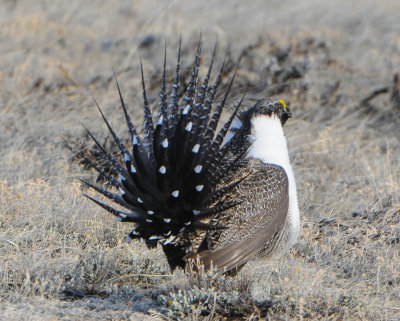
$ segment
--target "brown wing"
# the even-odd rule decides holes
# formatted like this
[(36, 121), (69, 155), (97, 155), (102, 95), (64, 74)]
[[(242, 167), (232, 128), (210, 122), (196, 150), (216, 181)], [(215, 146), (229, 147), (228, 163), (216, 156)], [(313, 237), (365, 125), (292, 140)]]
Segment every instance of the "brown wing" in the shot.
[(282, 167), (272, 164), (265, 164), (256, 159), (250, 159), (249, 166), (237, 175), (244, 175), (246, 171), (251, 174), (231, 193), (232, 199), (244, 201), (242, 203), (226, 212), (223, 217), (219, 218), (215, 223), (229, 226), (230, 228), (209, 233), (207, 237), (208, 249), (195, 254), (191, 254), (187, 259), (197, 257), (207, 270), (211, 267), (227, 271), (238, 268), (244, 264), (252, 257), (261, 252), (266, 255), (273, 251), (278, 240), (288, 212), (288, 181), (286, 173)]

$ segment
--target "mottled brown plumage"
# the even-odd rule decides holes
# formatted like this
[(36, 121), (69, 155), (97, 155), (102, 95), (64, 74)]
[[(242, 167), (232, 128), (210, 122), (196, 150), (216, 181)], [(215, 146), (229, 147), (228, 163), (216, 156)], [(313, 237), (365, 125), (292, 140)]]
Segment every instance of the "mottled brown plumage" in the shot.
[(257, 159), (248, 159), (245, 166), (238, 171), (238, 178), (246, 176), (245, 180), (231, 191), (230, 198), (243, 202), (225, 212), (223, 216), (213, 220), (213, 224), (228, 226), (228, 229), (209, 231), (205, 237), (207, 250), (200, 250), (198, 254), (191, 253), (187, 259), (194, 259), (198, 255), (201, 263), (207, 270), (212, 266), (222, 270), (230, 270), (240, 267), (250, 258), (258, 254), (268, 256), (275, 248), (282, 233), (282, 229), (286, 219), (288, 210), (288, 182), (286, 173), (282, 167), (271, 164), (265, 164)]

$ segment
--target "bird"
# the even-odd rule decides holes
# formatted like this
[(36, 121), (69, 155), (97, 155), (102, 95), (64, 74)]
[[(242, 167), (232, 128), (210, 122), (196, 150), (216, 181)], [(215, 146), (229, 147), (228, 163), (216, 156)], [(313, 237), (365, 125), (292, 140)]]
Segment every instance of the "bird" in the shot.
[[(141, 129), (133, 123), (116, 77), (116, 85), (129, 136), (126, 140), (119, 137), (97, 103), (97, 107), (119, 151), (120, 157), (115, 156), (105, 149), (89, 129), (84, 127), (101, 152), (102, 158), (98, 163), (87, 160), (109, 184), (109, 189), (83, 179), (81, 181), (114, 204), (96, 198), (86, 193), (82, 194), (115, 216), (118, 221), (132, 223), (133, 227), (126, 240), (143, 240), (150, 249), (161, 245), (172, 273), (177, 268), (192, 269), (194, 265), (225, 272), (239, 271), (249, 260), (259, 257), (270, 257), (283, 254), (295, 243), (299, 235), (300, 219), (295, 178), (291, 164), (283, 126), (293, 115), (283, 99), (276, 101), (266, 98), (246, 101), (244, 92), (240, 99), (229, 108), (227, 121), (221, 123), (221, 116), (226, 107), (238, 67), (238, 63), (226, 90), (217, 98), (221, 85), (226, 56), (214, 80), (211, 79), (217, 49), (215, 45), (206, 75), (200, 79), (199, 72), (203, 45), (199, 39), (186, 88), (181, 88), (181, 40), (178, 49), (176, 66), (171, 88), (167, 88), (166, 73), (166, 52), (165, 48), (159, 103), (157, 107), (150, 106), (147, 93), (142, 61), (140, 65), (144, 115)], [(117, 175), (109, 174), (99, 165), (100, 161), (107, 163)]]

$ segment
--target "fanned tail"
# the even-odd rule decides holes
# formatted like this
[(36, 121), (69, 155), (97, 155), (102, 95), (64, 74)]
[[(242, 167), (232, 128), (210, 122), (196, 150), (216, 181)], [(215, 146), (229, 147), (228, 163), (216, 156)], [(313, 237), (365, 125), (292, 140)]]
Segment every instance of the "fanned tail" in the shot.
[(171, 268), (185, 265), (184, 257), (194, 250), (191, 235), (197, 235), (203, 231), (230, 228), (226, 226), (211, 224), (209, 219), (217, 217), (230, 208), (237, 206), (240, 202), (230, 200), (227, 196), (231, 190), (243, 181), (246, 177), (236, 177), (236, 169), (245, 158), (248, 146), (245, 141), (240, 140), (242, 153), (233, 154), (234, 147), (238, 142), (234, 134), (227, 144), (223, 143), (228, 131), (242, 104), (243, 97), (226, 122), (217, 133), (218, 125), (235, 77), (235, 72), (221, 101), (216, 102), (215, 97), (221, 82), (225, 59), (214, 83), (209, 85), (217, 48), (217, 42), (214, 48), (209, 68), (203, 80), (199, 82), (199, 70), (201, 58), (201, 37), (200, 35), (188, 85), (182, 99), (179, 99), (181, 59), (181, 39), (178, 48), (176, 71), (168, 99), (166, 79), (166, 49), (165, 47), (161, 83), (160, 100), (158, 106), (157, 121), (153, 124), (153, 117), (146, 90), (142, 60), (140, 64), (143, 98), (144, 118), (142, 128), (142, 136), (138, 134), (129, 114), (116, 77), (115, 78), (122, 109), (128, 129), (131, 148), (115, 132), (100, 107), (96, 104), (106, 125), (118, 148), (122, 162), (105, 150), (88, 129), (88, 133), (100, 149), (109, 165), (119, 175), (118, 179), (102, 171), (97, 165), (90, 163), (119, 193), (113, 192), (86, 181), (81, 181), (125, 210), (119, 210), (88, 195), (85, 196), (117, 217), (119, 221), (136, 223), (128, 239), (142, 238), (150, 248), (160, 242)]

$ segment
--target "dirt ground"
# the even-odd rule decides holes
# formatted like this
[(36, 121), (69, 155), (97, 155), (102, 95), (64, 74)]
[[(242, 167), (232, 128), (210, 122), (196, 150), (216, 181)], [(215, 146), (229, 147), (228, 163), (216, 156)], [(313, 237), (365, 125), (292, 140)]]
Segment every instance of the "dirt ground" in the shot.
[[(313, 0), (296, 1), (256, 0), (250, 2), (213, 0), (193, 1), (90, 1), (2, 0), (0, 4), (0, 320), (259, 320), (400, 320), (400, 2), (396, 0), (317, 1)], [(235, 278), (211, 275), (193, 278), (180, 271), (171, 274), (161, 250), (149, 250), (141, 243), (125, 243), (125, 236), (130, 227), (116, 223), (110, 215), (81, 196), (84, 189), (76, 178), (96, 179), (95, 173), (84, 169), (76, 154), (93, 146), (80, 124), (85, 124), (107, 144), (107, 130), (94, 106), (93, 95), (114, 124), (124, 124), (113, 75), (114, 69), (133, 118), (140, 124), (142, 113), (139, 59), (142, 58), (151, 103), (157, 104), (165, 42), (167, 46), (167, 78), (173, 74), (180, 34), (182, 41), (184, 71), (190, 67), (200, 32), (202, 33), (204, 67), (209, 62), (214, 44), (218, 41), (218, 66), (228, 51), (225, 85), (238, 58), (242, 57), (231, 100), (239, 98), (247, 87), (249, 97), (269, 96), (287, 101), (295, 116), (284, 126), (296, 177), (302, 220), (301, 237), (290, 253), (276, 260), (250, 262)], [(127, 133), (123, 126), (115, 126), (121, 136)]]

